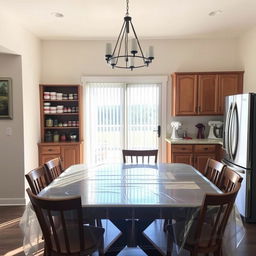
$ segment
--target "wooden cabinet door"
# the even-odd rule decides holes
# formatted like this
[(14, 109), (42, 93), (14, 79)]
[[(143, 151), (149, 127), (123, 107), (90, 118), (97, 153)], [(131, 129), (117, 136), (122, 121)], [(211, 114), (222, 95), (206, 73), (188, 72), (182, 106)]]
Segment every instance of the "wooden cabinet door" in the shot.
[(181, 115), (179, 116), (188, 115), (197, 115), (196, 109), (197, 105), (197, 75), (186, 75), (178, 74), (173, 76), (173, 115), (176, 116)]
[(43, 165), (44, 164), (50, 160), (54, 159), (55, 158), (60, 157), (60, 155), (58, 154), (40, 154), (40, 158), (39, 156), (40, 162), (39, 160), (39, 165)]
[(79, 146), (77, 145), (65, 145), (61, 146), (61, 156), (63, 161), (64, 169), (65, 169), (72, 165), (80, 163), (80, 157)]
[(242, 76), (241, 72), (236, 74), (221, 74), (218, 76), (219, 90), (218, 112), (221, 116), (224, 112), (225, 104), (225, 97), (230, 95), (239, 94), (243, 93)]
[(212, 75), (199, 75), (198, 78), (198, 114), (201, 115), (214, 115), (218, 114), (218, 76), (214, 74)]
[(216, 159), (216, 154), (212, 153), (210, 154), (195, 154), (194, 157), (194, 167), (203, 174), (204, 174), (205, 170), (205, 168), (208, 158)]
[(186, 164), (193, 165), (193, 154), (191, 153), (172, 153), (172, 161), (170, 162), (175, 163), (182, 163)]

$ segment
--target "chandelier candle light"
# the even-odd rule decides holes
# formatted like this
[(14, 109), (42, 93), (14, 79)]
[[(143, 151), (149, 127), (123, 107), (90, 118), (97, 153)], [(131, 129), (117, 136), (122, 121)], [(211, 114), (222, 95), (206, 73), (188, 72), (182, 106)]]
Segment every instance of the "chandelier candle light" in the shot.
[(109, 64), (114, 68), (121, 68), (134, 70), (132, 69), (137, 68), (148, 66), (153, 61), (154, 57), (154, 50), (153, 46), (149, 46), (149, 48), (145, 56), (143, 52), (132, 22), (132, 18), (129, 15), (129, 0), (126, 0), (126, 16), (124, 17), (124, 21), (116, 43), (113, 52), (112, 49), (112, 43), (106, 43), (106, 49), (105, 58), (108, 64)]

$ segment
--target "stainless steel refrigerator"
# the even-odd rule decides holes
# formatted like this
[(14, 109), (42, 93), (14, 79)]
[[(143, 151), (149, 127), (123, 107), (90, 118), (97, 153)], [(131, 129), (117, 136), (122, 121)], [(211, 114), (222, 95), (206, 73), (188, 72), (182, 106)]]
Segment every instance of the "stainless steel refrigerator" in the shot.
[(256, 94), (250, 93), (248, 94), (243, 94), (231, 96), (227, 96), (225, 100), (224, 134), (223, 135), (223, 145), (225, 152), (223, 162), (228, 165), (240, 174), (243, 178), (242, 184), (236, 200), (236, 204), (240, 213), (245, 219), (248, 222), (256, 222)]

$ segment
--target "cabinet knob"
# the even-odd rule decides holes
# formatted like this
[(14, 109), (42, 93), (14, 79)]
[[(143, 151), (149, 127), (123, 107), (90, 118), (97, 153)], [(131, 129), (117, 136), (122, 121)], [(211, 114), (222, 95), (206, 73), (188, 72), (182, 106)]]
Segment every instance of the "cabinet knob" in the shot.
[(52, 149), (48, 149), (49, 152), (54, 151)]
[(204, 148), (204, 150), (208, 150), (208, 148)]

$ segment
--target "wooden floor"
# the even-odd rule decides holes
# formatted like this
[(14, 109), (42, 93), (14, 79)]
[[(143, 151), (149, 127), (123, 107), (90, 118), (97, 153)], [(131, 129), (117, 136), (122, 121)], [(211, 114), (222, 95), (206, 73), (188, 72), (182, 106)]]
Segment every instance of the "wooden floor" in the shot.
[[(19, 227), (19, 220), (22, 215), (24, 210), (24, 206), (7, 206), (3, 207), (0, 207), (0, 256), (23, 256), (25, 255), (23, 251), (22, 243), (22, 239), (23, 235)], [(243, 240), (237, 250), (236, 253), (237, 256), (256, 256), (256, 224), (245, 224), (246, 234)], [(142, 251), (135, 249), (128, 249), (119, 254), (119, 256), (146, 256)], [(39, 253), (38, 255), (43, 255)]]

